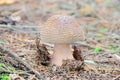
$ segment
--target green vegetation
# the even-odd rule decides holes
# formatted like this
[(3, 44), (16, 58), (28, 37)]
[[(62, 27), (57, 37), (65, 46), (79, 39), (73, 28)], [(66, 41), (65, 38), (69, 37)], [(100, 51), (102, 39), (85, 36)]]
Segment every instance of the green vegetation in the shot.
[(11, 80), (9, 76), (9, 74), (0, 74), (0, 80)]
[(1, 41), (0, 40), (0, 44), (5, 44), (5, 42)]
[(94, 53), (98, 53), (102, 51), (101, 50), (100, 48), (94, 48)]
[(104, 27), (102, 27), (101, 30), (101, 32), (107, 32), (108, 30), (108, 28)]
[(118, 47), (114, 46), (113, 45), (110, 49), (110, 50), (114, 50), (114, 51), (118, 50)]
[[(1, 71), (5, 72), (3, 71), (7, 72), (6, 71), (11, 73), (14, 72), (20, 72), (22, 70), (16, 70), (15, 68), (8, 66), (7, 67), (4, 63), (0, 63), (0, 71)], [(4, 74), (0, 74), (0, 80), (11, 80), (8, 73), (2, 73)]]

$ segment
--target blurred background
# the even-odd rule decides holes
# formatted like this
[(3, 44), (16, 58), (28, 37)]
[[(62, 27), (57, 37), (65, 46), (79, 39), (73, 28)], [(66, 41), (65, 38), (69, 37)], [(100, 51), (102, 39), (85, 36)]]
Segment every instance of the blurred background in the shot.
[(75, 17), (82, 22), (79, 23), (84, 24), (88, 24), (87, 21), (90, 22), (99, 23), (97, 22), (104, 23), (108, 26), (107, 23), (108, 24), (113, 24), (108, 27), (120, 24), (120, 18), (119, 20), (120, 14), (120, 0), (81, 0), (83, 1), (79, 0), (21, 0), (0, 0), (0, 20), (2, 20), (2, 18), (8, 17), (13, 20), (20, 22), (24, 22), (30, 24), (37, 24), (44, 21), (50, 16), (57, 14), (63, 14), (70, 15)]

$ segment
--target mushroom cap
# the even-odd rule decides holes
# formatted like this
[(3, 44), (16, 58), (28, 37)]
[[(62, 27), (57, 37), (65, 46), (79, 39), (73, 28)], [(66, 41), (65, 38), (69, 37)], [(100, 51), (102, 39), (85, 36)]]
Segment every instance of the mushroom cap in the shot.
[(42, 41), (50, 43), (55, 43), (53, 44), (58, 43), (72, 43), (78, 41), (79, 41), (79, 40), (84, 38), (84, 34), (83, 30), (82, 30), (77, 22), (74, 17), (70, 16), (59, 15), (55, 15), (55, 16), (50, 17), (41, 28), (41, 31), (40, 36)]

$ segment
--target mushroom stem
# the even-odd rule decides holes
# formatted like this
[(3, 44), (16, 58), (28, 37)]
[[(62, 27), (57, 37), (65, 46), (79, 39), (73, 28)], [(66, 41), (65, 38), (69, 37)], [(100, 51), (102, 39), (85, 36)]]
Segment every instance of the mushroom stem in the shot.
[(70, 48), (70, 44), (55, 44), (54, 47), (54, 52), (52, 60), (52, 64), (55, 64), (57, 66), (61, 66), (62, 64), (62, 60), (73, 59), (74, 59), (72, 53), (72, 52)]

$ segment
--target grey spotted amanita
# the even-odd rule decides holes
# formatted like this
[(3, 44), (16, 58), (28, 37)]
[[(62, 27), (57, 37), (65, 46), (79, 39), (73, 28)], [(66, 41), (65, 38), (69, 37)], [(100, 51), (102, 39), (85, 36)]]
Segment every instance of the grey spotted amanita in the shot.
[(70, 48), (70, 44), (80, 40), (81, 39), (85, 38), (84, 37), (84, 32), (81, 28), (77, 21), (76, 21), (74, 17), (70, 16), (62, 15), (56, 15), (51, 17), (45, 22), (44, 26), (41, 27), (41, 34), (40, 32), (41, 39), (42, 41), (54, 44), (54, 51), (53, 56), (51, 62), (51, 64), (53, 64), (57, 66), (61, 66), (62, 64), (62, 60), (73, 59), (74, 59), (72, 53), (71, 49)]

